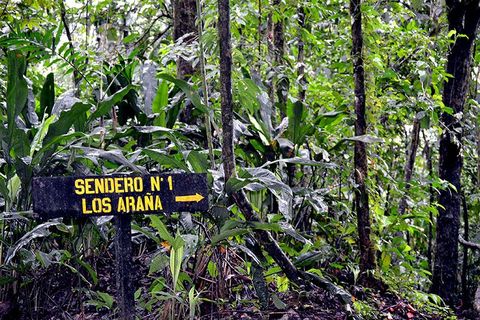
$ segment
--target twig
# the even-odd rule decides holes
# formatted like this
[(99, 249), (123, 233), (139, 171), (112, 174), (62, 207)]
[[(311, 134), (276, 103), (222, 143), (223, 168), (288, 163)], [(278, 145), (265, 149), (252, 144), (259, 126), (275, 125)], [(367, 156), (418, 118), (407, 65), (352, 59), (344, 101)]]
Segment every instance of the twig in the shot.
[(1, 12), (0, 17), (4, 15), (6, 11), (9, 4), (10, 0), (7, 0), (4, 5), (4, 6), (2, 10), (2, 14)]
[(136, 41), (135, 40), (134, 46), (136, 46), (146, 39), (154, 25), (161, 17), (170, 18), (170, 16), (164, 13), (162, 13), (156, 17), (149, 26), (141, 37)]
[(213, 147), (211, 127), (211, 121), (209, 103), (208, 90), (206, 77), (205, 64), (204, 49), (202, 37), (203, 33), (203, 24), (201, 4), (201, 0), (196, 0), (197, 12), (198, 35), (200, 66), (204, 104), (207, 110), (205, 117), (205, 122), (207, 141), (208, 148), (211, 165), (211, 169), (214, 170), (215, 168), (215, 160), (213, 151)]
[[(60, 9), (61, 19), (65, 30), (69, 45), (70, 50), (71, 50), (70, 54), (72, 57), (72, 63), (73, 65), (75, 61), (74, 54), (75, 49), (73, 45), (73, 40), (72, 36), (66, 17), (66, 10), (65, 5), (63, 0), (60, 3)], [(79, 87), (80, 79), (81, 79), (79, 75), (78, 69), (74, 68), (73, 72), (74, 82), (75, 91), (75, 95), (78, 96), (79, 92)]]
[(466, 241), (460, 234), (458, 239), (459, 241), (462, 245), (467, 247), (471, 249), (480, 250), (480, 244), (468, 241)]

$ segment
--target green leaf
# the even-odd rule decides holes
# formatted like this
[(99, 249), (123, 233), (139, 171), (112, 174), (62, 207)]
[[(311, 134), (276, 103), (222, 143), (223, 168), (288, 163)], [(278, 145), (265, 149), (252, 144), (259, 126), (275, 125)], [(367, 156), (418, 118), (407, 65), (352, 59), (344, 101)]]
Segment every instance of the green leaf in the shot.
[(207, 113), (207, 108), (204, 106), (202, 102), (199, 94), (194, 90), (190, 84), (183, 80), (177, 79), (167, 74), (160, 74), (159, 77), (165, 80), (172, 82), (184, 92), (188, 99), (190, 99), (192, 103), (197, 109), (203, 113)]
[(193, 170), (193, 172), (198, 173), (206, 173), (209, 167), (208, 160), (207, 156), (203, 153), (201, 153), (197, 151), (191, 151), (187, 154), (186, 158), (188, 162), (191, 166)]
[(309, 125), (305, 123), (306, 113), (305, 109), (304, 104), (299, 101), (288, 104), (287, 109), (287, 116), (289, 121), (288, 126), (287, 133), (289, 138), (293, 143), (298, 145), (302, 144), (305, 140), (306, 134), (309, 131), (310, 127)]
[(98, 284), (98, 280), (97, 273), (90, 264), (80, 259), (76, 259), (76, 260), (80, 265), (86, 269), (93, 281), (94, 286), (95, 285)]
[(158, 85), (157, 93), (153, 99), (152, 106), (152, 112), (161, 114), (163, 112), (165, 118), (165, 108), (168, 104), (168, 82), (166, 81), (161, 81), (159, 87)]
[(172, 132), (172, 129), (160, 126), (134, 126), (134, 129), (139, 132), (142, 133), (168, 133)]
[(356, 136), (348, 138), (344, 139), (346, 140), (351, 141), (357, 141), (365, 143), (379, 143), (383, 142), (383, 139), (369, 135), (359, 135), (361, 136)]
[(152, 215), (149, 216), (149, 217), (151, 221), (150, 225), (156, 229), (158, 233), (161, 238), (167, 241), (171, 244), (175, 241), (174, 237), (169, 233), (166, 227), (163, 223), (158, 216)]
[(289, 220), (292, 218), (292, 204), (293, 194), (291, 188), (275, 176), (275, 174), (268, 170), (263, 168), (246, 168), (244, 172), (246, 172), (247, 176), (242, 175), (241, 178), (248, 178), (248, 175), (256, 180), (254, 181), (263, 185), (268, 188), (277, 199), (278, 201), (278, 207), (279, 212), (283, 214), (286, 219)]
[(168, 256), (162, 253), (159, 253), (151, 260), (149, 268), (149, 273), (147, 274), (151, 275), (161, 270), (167, 266), (169, 262)]
[(264, 145), (269, 146), (272, 139), (269, 131), (267, 127), (264, 122), (256, 118), (249, 114), (248, 116), (250, 121), (253, 126), (253, 127), (259, 134), (261, 140)]
[(96, 111), (91, 114), (89, 118), (89, 121), (99, 118), (109, 113), (111, 109), (111, 108), (118, 103), (123, 100), (123, 99), (134, 86), (130, 85), (128, 85), (123, 88), (100, 102), (99, 103)]
[(230, 229), (222, 231), (211, 238), (211, 242), (212, 246), (214, 246), (220, 242), (228, 238), (233, 236), (245, 234), (250, 232), (251, 231), (247, 228), (233, 228), (235, 229)]
[(165, 81), (161, 81), (156, 94), (152, 103), (152, 112), (158, 114), (157, 118), (155, 120), (155, 124), (161, 126), (166, 126), (166, 115), (165, 108), (168, 104), (168, 82), (164, 80)]
[(113, 297), (111, 295), (105, 292), (100, 292), (98, 291), (96, 292), (98, 296), (109, 310), (110, 309), (114, 306), (113, 305), (114, 300)]
[(14, 127), (16, 129), (15, 121), (16, 117), (21, 114), (26, 104), (28, 93), (28, 85), (24, 75), (26, 71), (26, 60), (24, 55), (17, 51), (9, 51), (7, 55), (7, 110), (8, 132), (9, 139), (7, 144), (10, 145), (13, 138)]
[(41, 119), (45, 113), (51, 116), (53, 106), (55, 101), (55, 94), (54, 77), (54, 73), (49, 73), (45, 79), (40, 95), (40, 101), (39, 110), (38, 114)]
[(31, 144), (30, 151), (30, 156), (32, 157), (35, 152), (41, 145), (47, 133), (50, 126), (56, 118), (56, 115), (51, 115), (41, 123), (40, 127), (35, 136)]
[(228, 194), (234, 193), (240, 190), (249, 184), (253, 182), (253, 180), (251, 179), (232, 177), (227, 181), (225, 188)]
[(161, 151), (150, 149), (145, 149), (141, 152), (146, 155), (150, 158), (158, 163), (163, 166), (169, 166), (173, 168), (180, 169), (181, 169), (187, 172), (191, 172), (190, 171), (187, 165), (182, 161), (177, 160), (173, 155), (167, 155), (161, 152)]
[[(176, 288), (177, 288), (180, 271), (183, 258), (183, 246), (172, 246), (170, 254), (170, 269), (172, 276), (173, 287), (173, 291), (176, 292)], [(181, 238), (179, 235), (177, 238)]]
[(23, 248), (36, 238), (45, 237), (50, 235), (49, 227), (57, 225), (61, 222), (55, 222), (46, 222), (38, 225), (30, 231), (25, 234), (15, 245), (9, 248), (7, 255), (5, 259), (5, 264), (9, 264), (15, 256), (18, 251)]
[(62, 111), (57, 121), (50, 125), (48, 132), (43, 141), (43, 146), (44, 146), (57, 137), (67, 133), (72, 126), (80, 121), (85, 117), (86, 113), (93, 105), (84, 103), (81, 102), (77, 102), (68, 110)]

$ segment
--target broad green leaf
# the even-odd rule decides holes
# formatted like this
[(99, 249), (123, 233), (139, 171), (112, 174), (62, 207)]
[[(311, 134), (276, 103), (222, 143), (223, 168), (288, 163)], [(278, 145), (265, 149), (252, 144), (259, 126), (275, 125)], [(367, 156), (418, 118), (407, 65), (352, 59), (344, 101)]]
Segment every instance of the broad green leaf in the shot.
[(344, 139), (346, 140), (353, 141), (357, 141), (365, 143), (379, 143), (383, 142), (383, 139), (376, 137), (368, 135), (362, 135), (360, 136), (356, 136)]
[(156, 94), (152, 103), (152, 112), (158, 114), (156, 120), (159, 126), (164, 126), (166, 125), (165, 112), (165, 108), (168, 104), (168, 83), (166, 80), (162, 80), (164, 81), (161, 81)]
[(168, 133), (172, 132), (172, 129), (160, 126), (134, 126), (134, 129), (139, 132), (142, 133), (154, 133), (163, 132)]
[(21, 114), (26, 104), (28, 93), (28, 85), (24, 75), (26, 71), (26, 61), (25, 57), (21, 52), (15, 51), (9, 51), (7, 54), (7, 95), (6, 99), (7, 103), (7, 114), (9, 138), (9, 146), (14, 138), (13, 134), (16, 127), (15, 121), (17, 116)]
[(181, 169), (187, 172), (190, 172), (190, 170), (186, 164), (182, 161), (178, 160), (173, 156), (175, 155), (168, 155), (156, 150), (150, 149), (145, 149), (141, 152), (146, 155), (151, 159), (163, 166), (169, 166), (173, 168), (180, 169)]
[(93, 106), (90, 104), (79, 102), (73, 105), (70, 110), (62, 111), (57, 121), (51, 124), (49, 128), (48, 132), (43, 141), (43, 146), (44, 146), (57, 137), (67, 133), (74, 124), (78, 122), (85, 118), (86, 112)]
[(203, 173), (207, 172), (208, 168), (209, 168), (208, 159), (206, 155), (205, 154), (198, 151), (190, 151), (189, 153), (188, 151), (186, 158), (188, 162), (192, 168), (192, 172), (199, 173)]
[(175, 241), (174, 237), (169, 233), (166, 227), (158, 216), (153, 215), (149, 215), (149, 217), (151, 221), (150, 225), (156, 229), (159, 234), (159, 236), (163, 239), (167, 241), (171, 244)]
[(52, 123), (56, 118), (56, 115), (52, 115), (43, 121), (38, 130), (32, 142), (30, 149), (30, 156), (32, 157), (35, 152), (41, 145), (47, 133), (49, 128)]
[(5, 264), (9, 264), (15, 256), (18, 251), (26, 246), (33, 240), (36, 238), (43, 237), (50, 235), (49, 227), (57, 225), (61, 222), (57, 222), (52, 221), (50, 222), (46, 222), (38, 225), (30, 231), (25, 234), (21, 239), (16, 242), (14, 246), (10, 247), (7, 253), (5, 260)]
[(105, 305), (108, 309), (112, 309), (114, 300), (112, 296), (109, 294), (105, 292), (101, 292), (97, 291), (97, 294), (99, 298), (103, 301)]
[(109, 113), (112, 108), (112, 107), (118, 103), (123, 100), (123, 99), (134, 86), (130, 85), (125, 86), (125, 87), (98, 103), (98, 106), (96, 110), (90, 115), (89, 120), (90, 121), (101, 117)]
[(306, 111), (303, 103), (296, 101), (298, 102), (288, 104), (287, 107), (288, 127), (287, 132), (289, 138), (294, 144), (299, 145), (304, 143), (307, 132), (310, 130), (310, 125), (305, 122), (306, 116)]
[(55, 100), (54, 73), (49, 73), (45, 79), (40, 95), (40, 101), (39, 110), (38, 114), (41, 119), (45, 113), (51, 116), (52, 110)]
[(250, 232), (251, 231), (247, 228), (234, 228), (236, 229), (231, 229), (223, 231), (222, 231), (211, 238), (211, 245), (214, 246), (218, 244), (220, 242), (228, 238), (233, 236), (245, 234)]
[(160, 74), (159, 77), (165, 80), (169, 81), (173, 83), (177, 86), (184, 92), (188, 99), (190, 99), (192, 103), (197, 109), (203, 113), (207, 112), (207, 108), (202, 103), (200, 95), (196, 92), (192, 86), (185, 81), (183, 80), (177, 79), (167, 74)]
[(149, 268), (149, 273), (147, 274), (151, 275), (163, 269), (168, 265), (169, 261), (168, 257), (167, 255), (163, 253), (159, 253), (151, 260)]

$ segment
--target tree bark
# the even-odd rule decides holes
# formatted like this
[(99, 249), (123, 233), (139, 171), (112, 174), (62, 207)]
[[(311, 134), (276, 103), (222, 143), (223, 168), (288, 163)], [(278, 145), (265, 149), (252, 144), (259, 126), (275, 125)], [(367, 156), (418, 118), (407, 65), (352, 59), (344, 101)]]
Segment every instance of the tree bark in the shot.
[[(463, 305), (468, 305), (470, 302), (468, 291), (468, 285), (467, 281), (468, 275), (468, 247), (464, 245), (463, 250), (462, 275), (461, 278), (462, 293), (462, 297)], [(466, 199), (464, 194), (462, 193), (461, 197), (462, 199), (463, 211), (464, 233), (464, 238), (467, 243), (469, 240), (469, 228), (468, 209)]]
[[(430, 181), (429, 184), (429, 205), (432, 206), (434, 202), (435, 197), (432, 183), (433, 177), (432, 151), (430, 145), (430, 143), (425, 136), (423, 131), (423, 135), (425, 143), (425, 147), (424, 151), (427, 168), (428, 176)], [(433, 227), (434, 219), (433, 214), (430, 210), (429, 217), (430, 222), (428, 228), (428, 237), (427, 258), (429, 271), (432, 271), (432, 262), (433, 240)]]
[[(369, 200), (365, 181), (368, 175), (366, 145), (360, 141), (355, 141), (354, 154), (354, 171), (356, 187), (354, 194), (354, 206), (357, 217), (360, 253), (360, 270), (365, 283), (368, 283), (371, 278), (371, 272), (376, 268), (375, 253), (370, 237), (371, 229), (370, 223)], [(350, 0), (350, 12), (352, 19), (352, 54), (354, 73), (354, 89), (355, 99), (354, 103), (356, 119), (355, 122), (355, 136), (365, 135), (367, 127), (365, 113), (366, 109), (365, 100), (365, 85), (363, 59), (362, 51), (363, 47), (362, 22), (361, 13), (361, 0)]]
[[(196, 20), (196, 14), (197, 10), (196, 5), (196, 0), (173, 0), (173, 37), (175, 42), (179, 41), (179, 39), (182, 39), (182, 43), (189, 45), (197, 36), (197, 28), (195, 24)], [(193, 68), (192, 63), (179, 56), (176, 61), (177, 71), (177, 78), (187, 80), (197, 71)], [(193, 105), (189, 100), (187, 100), (184, 107), (179, 116), (180, 120), (185, 123), (192, 123), (193, 121), (192, 117)]]
[(235, 174), (235, 160), (233, 150), (233, 111), (232, 96), (231, 73), (232, 62), (231, 45), (230, 20), (230, 9), (228, 0), (218, 0), (218, 9), (219, 13), (218, 28), (220, 55), (220, 84), (221, 106), (222, 128), (222, 152), (224, 173), (226, 181)]
[[(175, 42), (176, 42), (183, 37), (183, 43), (188, 44), (192, 42), (197, 35), (197, 29), (195, 24), (196, 20), (196, 0), (173, 0), (173, 12), (174, 16), (173, 23), (173, 37)], [(177, 60), (177, 78), (184, 79), (189, 78), (195, 71), (191, 63), (180, 57)]]
[(405, 174), (405, 192), (400, 201), (399, 206), (398, 214), (402, 216), (405, 212), (407, 205), (407, 196), (411, 186), (410, 183), (412, 178), (414, 167), (416, 155), (419, 143), (420, 124), (420, 120), (418, 114), (417, 114), (414, 120), (413, 126), (411, 134), (412, 138), (409, 149), (407, 153), (407, 160), (405, 164), (404, 170)]
[[(454, 187), (441, 190), (439, 197), (439, 214), (437, 220), (436, 250), (431, 290), (440, 296), (451, 306), (455, 305), (457, 297), (457, 286), (458, 246), (457, 241), (459, 234), (461, 197), (459, 193), (461, 186), (460, 182), (462, 166), (461, 144), (462, 138), (462, 125), (458, 118), (448, 113), (443, 113), (441, 117), (441, 124), (444, 129), (440, 140), (439, 155), (439, 174), (440, 178), (447, 181)], [(467, 91), (471, 62), (472, 46), (476, 36), (480, 15), (479, 0), (466, 1), (452, 0), (446, 0), (449, 25), (449, 30), (456, 32), (457, 37), (448, 55), (447, 64), (447, 72), (453, 76), (445, 84), (443, 92), (443, 103), (448, 107), (452, 108), (455, 114), (462, 114)]]
[[(233, 107), (232, 103), (231, 70), (232, 62), (231, 51), (230, 12), (229, 0), (218, 0), (218, 10), (219, 14), (218, 29), (220, 52), (220, 84), (222, 123), (222, 133), (223, 137), (222, 148), (223, 167), (226, 181), (230, 178), (235, 176), (235, 160), (233, 150)], [(256, 236), (260, 243), (280, 267), (287, 277), (293, 282), (304, 285), (305, 281), (302, 279), (301, 274), (286, 255), (272, 236), (268, 231), (258, 230)], [(259, 221), (258, 217), (248, 201), (243, 191), (238, 191), (231, 195), (234, 201), (245, 217), (246, 221)]]
[(297, 10), (299, 28), (298, 29), (298, 34), (297, 38), (298, 44), (298, 51), (297, 60), (298, 66), (297, 73), (299, 81), (298, 90), (298, 98), (302, 103), (305, 101), (306, 91), (305, 65), (304, 61), (305, 57), (304, 43), (302, 35), (303, 30), (305, 27), (305, 11), (302, 5)]
[[(285, 53), (285, 47), (284, 24), (283, 18), (279, 18), (273, 25), (273, 36), (274, 56), (276, 72), (276, 76), (277, 80), (276, 89), (279, 111), (280, 111), (280, 119), (283, 119), (286, 115), (286, 107), (289, 88), (288, 78), (284, 75), (283, 68), (283, 61)], [(281, 0), (273, 0), (272, 4), (275, 9), (279, 11), (281, 10)], [(279, 16), (282, 16), (280, 11)]]
[(73, 58), (74, 52), (75, 54), (75, 49), (73, 43), (73, 38), (71, 33), (70, 26), (67, 20), (66, 10), (65, 5), (63, 0), (60, 3), (60, 12), (62, 23), (64, 27), (67, 38), (70, 51), (70, 56), (72, 56), (72, 61), (71, 62), (73, 69), (73, 79), (75, 92), (75, 96), (79, 98), (80, 92), (80, 90), (79, 85), (80, 87), (81, 76), (75, 64), (75, 58)]
[(116, 294), (117, 298), (117, 302), (119, 309), (119, 319), (124, 320), (130, 320), (135, 318), (135, 308), (134, 293), (135, 291), (132, 279), (132, 253), (131, 230), (131, 223), (132, 219), (131, 215), (115, 216), (115, 222), (116, 232), (114, 244), (115, 250), (115, 266), (117, 290)]

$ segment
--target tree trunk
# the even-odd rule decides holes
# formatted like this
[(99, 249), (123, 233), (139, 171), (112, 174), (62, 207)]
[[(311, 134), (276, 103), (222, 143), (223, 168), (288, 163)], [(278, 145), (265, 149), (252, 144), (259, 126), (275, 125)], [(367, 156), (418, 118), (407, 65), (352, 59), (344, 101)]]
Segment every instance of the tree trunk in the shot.
[[(173, 0), (173, 36), (175, 43), (181, 39), (182, 43), (188, 45), (194, 40), (197, 35), (196, 18), (196, 14), (197, 10), (196, 5), (196, 0)], [(192, 63), (179, 56), (176, 61), (177, 71), (177, 78), (187, 80), (197, 71), (193, 68)], [(184, 108), (180, 114), (180, 121), (187, 123), (192, 123), (192, 118), (193, 104), (187, 100)]]
[[(183, 43), (188, 44), (193, 41), (197, 34), (197, 29), (195, 24), (196, 20), (196, 0), (173, 0), (173, 12), (174, 16), (173, 23), (173, 37), (175, 42), (176, 42), (183, 37)], [(177, 77), (181, 79), (189, 78), (195, 71), (191, 63), (180, 57), (177, 60)]]
[(298, 19), (299, 26), (297, 39), (298, 43), (298, 51), (297, 60), (298, 66), (297, 73), (299, 81), (298, 90), (298, 98), (302, 103), (305, 101), (306, 91), (305, 65), (304, 61), (305, 57), (304, 43), (302, 35), (303, 30), (305, 27), (305, 12), (304, 7), (300, 6), (297, 11)]
[[(354, 206), (357, 216), (360, 253), (360, 269), (363, 279), (368, 283), (371, 276), (369, 271), (373, 271), (376, 265), (374, 248), (370, 238), (371, 228), (370, 223), (369, 200), (365, 181), (368, 175), (366, 145), (360, 141), (355, 141), (354, 156), (354, 172), (356, 186), (354, 196)], [(366, 108), (365, 103), (365, 84), (362, 51), (363, 44), (362, 25), (360, 0), (350, 0), (350, 12), (352, 19), (352, 38), (353, 44), (352, 51), (352, 55), (354, 71), (355, 100), (354, 102), (356, 119), (355, 122), (355, 136), (365, 135), (367, 129), (365, 112)]]
[[(459, 234), (461, 198), (459, 192), (461, 187), (460, 182), (462, 166), (461, 146), (462, 136), (462, 129), (461, 122), (453, 115), (444, 112), (441, 117), (441, 123), (444, 130), (440, 140), (439, 155), (439, 174), (440, 178), (447, 181), (454, 187), (441, 190), (439, 197), (439, 212), (437, 223), (436, 250), (431, 291), (441, 296), (451, 307), (455, 304), (457, 297), (457, 286), (458, 246), (457, 241)], [(479, 0), (469, 1), (447, 0), (449, 29), (456, 32), (457, 37), (448, 55), (447, 66), (447, 72), (453, 76), (445, 84), (443, 92), (443, 103), (448, 107), (452, 108), (455, 114), (462, 114), (467, 91), (470, 70), (472, 46), (476, 35), (480, 15)]]
[(398, 211), (399, 215), (403, 215), (406, 209), (407, 203), (407, 198), (408, 192), (410, 188), (410, 184), (413, 173), (416, 155), (417, 149), (418, 149), (420, 128), (420, 120), (418, 114), (417, 114), (414, 120), (413, 126), (411, 134), (412, 138), (409, 149), (407, 153), (407, 160), (404, 167), (405, 175), (405, 192), (400, 201), (399, 205), (399, 209)]
[[(280, 17), (273, 25), (273, 36), (274, 56), (277, 82), (276, 85), (276, 91), (278, 103), (278, 108), (280, 112), (280, 119), (283, 119), (286, 115), (286, 107), (289, 88), (288, 78), (284, 75), (283, 68), (283, 61), (285, 53), (284, 21)], [(272, 4), (275, 10), (281, 11), (281, 0), (273, 0)], [(282, 16), (281, 12), (279, 12), (279, 16)]]
[(65, 31), (67, 38), (70, 51), (70, 56), (72, 57), (67, 59), (71, 59), (71, 63), (73, 67), (73, 77), (75, 97), (79, 97), (80, 93), (80, 87), (81, 76), (78, 69), (76, 68), (74, 55), (75, 53), (75, 49), (73, 43), (73, 39), (69, 24), (67, 20), (66, 9), (63, 0), (60, 3), (60, 12), (61, 18)]
[[(468, 247), (464, 245), (463, 250), (463, 255), (461, 283), (462, 289), (462, 301), (464, 306), (467, 307), (470, 303), (470, 298), (468, 292), (468, 284), (467, 280), (468, 276)], [(466, 199), (463, 191), (461, 195), (462, 200), (463, 210), (464, 234), (465, 241), (469, 242), (469, 228), (468, 209)]]
[[(430, 181), (429, 184), (429, 205), (432, 206), (434, 202), (435, 197), (432, 183), (433, 177), (432, 151), (430, 146), (430, 142), (426, 138), (423, 131), (423, 135), (425, 143), (425, 147), (424, 151), (427, 168), (428, 176)], [(429, 217), (430, 222), (428, 228), (428, 237), (427, 258), (429, 271), (432, 271), (432, 262), (433, 240), (433, 227), (434, 219), (433, 214), (430, 210)]]
[[(218, 0), (218, 9), (219, 15), (218, 26), (218, 30), (220, 53), (220, 84), (223, 141), (222, 142), (222, 154), (224, 173), (226, 182), (230, 178), (235, 176), (235, 162), (233, 150), (233, 110), (232, 99), (231, 76), (232, 57), (231, 54), (230, 9), (229, 0)], [(305, 281), (302, 279), (301, 274), (286, 255), (272, 236), (268, 231), (258, 230), (255, 237), (275, 261), (290, 280), (295, 283), (304, 285)], [(248, 201), (243, 191), (239, 191), (232, 194), (232, 198), (245, 217), (247, 221), (258, 221), (260, 220)]]
[(218, 0), (218, 9), (219, 13), (218, 30), (220, 54), (220, 84), (221, 106), (222, 128), (222, 152), (224, 173), (226, 181), (235, 174), (235, 160), (233, 150), (233, 110), (232, 97), (231, 74), (232, 61), (231, 46), (230, 20), (230, 13), (229, 0)]

